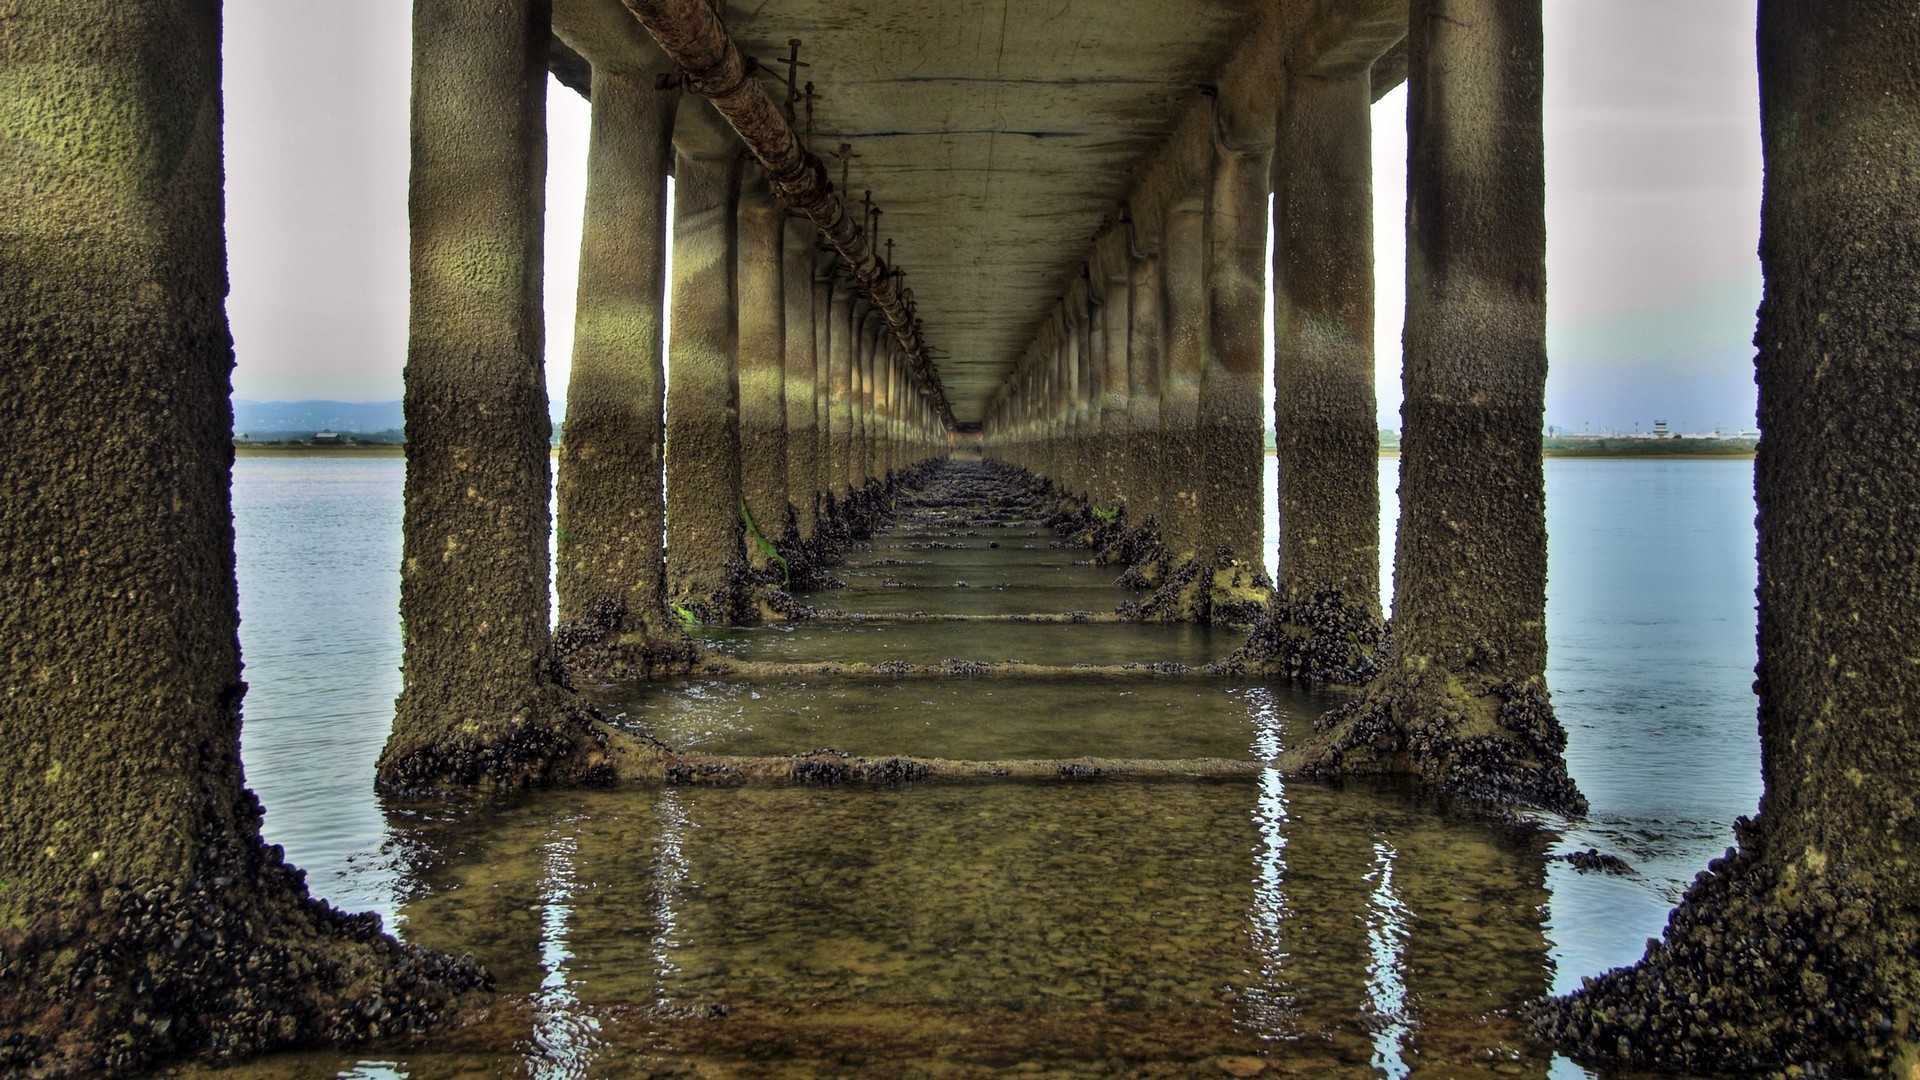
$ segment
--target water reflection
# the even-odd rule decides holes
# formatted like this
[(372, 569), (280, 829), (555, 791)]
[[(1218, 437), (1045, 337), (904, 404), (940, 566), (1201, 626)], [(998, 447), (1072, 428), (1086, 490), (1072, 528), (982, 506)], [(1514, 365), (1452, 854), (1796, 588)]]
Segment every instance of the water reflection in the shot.
[(678, 925), (675, 909), (689, 876), (689, 868), (682, 849), (682, 842), (689, 826), (677, 792), (669, 788), (659, 795), (660, 838), (654, 850), (657, 884), (652, 912), (656, 927), (651, 939), (654, 972), (662, 987), (671, 985), (679, 971), (674, 961), (674, 950), (679, 946)]
[(1397, 853), (1391, 844), (1383, 841), (1373, 844), (1374, 864), (1367, 877), (1373, 886), (1368, 896), (1367, 931), (1369, 953), (1367, 989), (1368, 1013), (1374, 1029), (1372, 1065), (1395, 1080), (1405, 1077), (1409, 1071), (1401, 1053), (1410, 1031), (1405, 980), (1405, 948), (1410, 929), (1406, 908), (1395, 891), (1393, 872)]
[(1252, 817), (1259, 839), (1254, 851), (1253, 901), (1249, 913), (1249, 936), (1257, 964), (1254, 980), (1243, 990), (1243, 1008), (1249, 1028), (1264, 1037), (1278, 1037), (1289, 1031), (1293, 1000), (1281, 990), (1287, 978), (1285, 924), (1289, 906), (1286, 892), (1288, 813), (1283, 781), (1277, 770), (1266, 769), (1258, 776), (1258, 795)]
[[(1255, 851), (1254, 897), (1249, 916), (1249, 934), (1258, 963), (1256, 979), (1244, 990), (1244, 1011), (1250, 1028), (1266, 1037), (1279, 1036), (1289, 1030), (1294, 1001), (1279, 989), (1286, 979), (1288, 898), (1286, 893), (1289, 820), (1284, 780), (1276, 769), (1261, 772), (1252, 817), (1259, 841)], [(1272, 687), (1249, 684), (1241, 693), (1253, 730), (1251, 751), (1258, 760), (1273, 760), (1284, 750), (1287, 718)]]
[[(534, 996), (535, 1010), (532, 1051), (527, 1060), (528, 1074), (538, 1080), (574, 1080), (587, 1075), (601, 1023), (580, 1000), (570, 983), (569, 964), (575, 957), (568, 940), (577, 883), (573, 872), (578, 843), (569, 835), (555, 835), (539, 851), (543, 874), (539, 895), (541, 906), (540, 964), (545, 973)], [(561, 829), (573, 823), (562, 822)]]
[(922, 788), (902, 791), (793, 788), (566, 793), (450, 817), (395, 818), (395, 831), (430, 834), (401, 846), (428, 857), (402, 910), (408, 935), (430, 946), (473, 951), (501, 980), (495, 1017), (479, 1029), (373, 1060), (303, 1056), (304, 1074), (247, 1066), (240, 1075), (309, 1075), (358, 1067), (367, 1076), (508, 1072), (536, 1077), (639, 1074), (666, 1068), (730, 1075), (906, 1076), (935, 1061), (951, 1076), (1038, 1069), (1065, 1075), (1180, 1075), (1260, 1064), (1267, 1075), (1354, 1076), (1545, 1074), (1547, 1057), (1521, 1040), (1510, 1010), (1545, 986), (1542, 845), (1507, 830), (1446, 821), (1400, 790), (1362, 785), (1336, 788), (1267, 775), (1244, 783)]

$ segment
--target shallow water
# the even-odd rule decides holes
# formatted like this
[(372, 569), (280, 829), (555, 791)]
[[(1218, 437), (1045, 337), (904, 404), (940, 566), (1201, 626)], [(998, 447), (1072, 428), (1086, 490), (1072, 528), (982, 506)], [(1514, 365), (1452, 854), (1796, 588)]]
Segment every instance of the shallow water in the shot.
[[(1148, 657), (1195, 667), (1225, 656), (1244, 641), (1244, 634), (1230, 629), (1180, 624), (1072, 624), (1001, 621), (985, 624), (973, 621), (917, 623), (871, 622), (754, 627), (703, 632), (703, 639), (718, 652), (779, 663), (834, 662), (938, 664), (950, 658), (985, 663), (1017, 661), (1040, 666), (1119, 665)], [(1110, 591), (1103, 596), (1110, 610), (1118, 593)]]
[[(1637, 955), (1686, 881), (1729, 842), (1732, 817), (1752, 811), (1759, 789), (1753, 699), (1751, 463), (1548, 459), (1550, 684), (1570, 737), (1569, 766), (1595, 811), (1563, 834), (1444, 821), (1415, 794), (1389, 786), (1282, 782), (957, 786), (899, 790), (691, 790), (548, 794), (507, 810), (381, 809), (370, 780), (398, 687), (397, 578), (402, 461), (238, 461), (234, 486), (248, 695), (244, 753), (269, 834), (337, 905), (382, 912), (406, 937), (485, 960), (504, 990), (488, 1024), (417, 1047), (279, 1057), (241, 1069), (242, 1076), (980, 1075), (990, 1073), (1217, 1075), (1239, 1055), (1262, 1059), (1266, 1075), (1584, 1075), (1526, 1042), (1506, 1009)], [(696, 681), (622, 690), (628, 715), (701, 749), (1009, 756), (1269, 756), (1302, 731), (1325, 701), (1282, 688), (1196, 677)], [(726, 648), (756, 659), (1107, 663), (1163, 658), (1193, 665), (1233, 648), (1233, 636), (1191, 628), (974, 622), (861, 624), (726, 633)], [(1014, 532), (956, 524), (899, 544), (1001, 542), (990, 567), (979, 552), (878, 544), (854, 559), (918, 561), (970, 588), (852, 588), (815, 599), (853, 610), (913, 593), (943, 612), (959, 601), (1019, 615), (1046, 593), (1121, 599), (1076, 553)], [(1594, 846), (1629, 860), (1628, 877), (1580, 876), (1549, 853)], [(1390, 538), (1394, 461), (1381, 462)], [(1040, 574), (1075, 583), (1057, 590), (1023, 583)]]
[[(1546, 1075), (1550, 1063), (1521, 1038), (1509, 1011), (1546, 988), (1541, 836), (1445, 821), (1391, 790), (1287, 786), (1272, 774), (1259, 783), (969, 787), (864, 791), (795, 788), (567, 793), (483, 818), (417, 824), (403, 925), (409, 937), (439, 948), (470, 950), (492, 968), (509, 1003), (490, 1031), (464, 1033), (463, 1040), (514, 1039), (512, 1055), (448, 1046), (405, 1053), (397, 1070), (424, 1075), (616, 1076), (690, 1067), (711, 1075), (966, 1076), (1024, 1070), (1064, 1076), (1217, 1074), (1220, 1057), (1266, 1058), (1269, 1075), (1362, 1075), (1418, 1068), (1450, 1076)], [(302, 1054), (254, 1067), (259, 1076), (350, 1069), (358, 1058)]]

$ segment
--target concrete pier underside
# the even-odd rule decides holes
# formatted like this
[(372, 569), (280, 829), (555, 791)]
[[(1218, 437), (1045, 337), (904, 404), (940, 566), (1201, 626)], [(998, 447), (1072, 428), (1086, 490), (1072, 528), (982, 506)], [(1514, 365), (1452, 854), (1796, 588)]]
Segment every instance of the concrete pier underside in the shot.
[[(1542, 18), (1539, 0), (1073, 0), (1057, 7), (937, 0), (885, 7), (788, 0), (728, 11), (723, 0), (421, 0), (415, 5), (406, 489), (400, 609), (405, 679), (376, 783), (404, 798), (580, 785), (922, 783), (1410, 774), (1451, 811), (1585, 813), (1545, 683), (1545, 523), (1539, 437), (1546, 365)], [(25, 209), (0, 223), (0, 325), (16, 366), (0, 618), (12, 641), (0, 729), (13, 784), (0, 834), (0, 1072), (59, 1076), (419, 1030), (484, 1005), (488, 975), (313, 902), (243, 786), (230, 462), (218, 0), (83, 2), (13, 18), (0, 36), (0, 188)], [(1757, 464), (1762, 810), (1688, 894), (1643, 960), (1532, 1010), (1537, 1037), (1621, 1068), (1920, 1076), (1920, 971), (1912, 627), (1920, 622), (1915, 327), (1920, 11), (1910, 1), (1759, 0), (1765, 182), (1758, 379), (1765, 437)], [(841, 553), (868, 540), (963, 448), (997, 460), (966, 466), (988, 489), (942, 509), (997, 521), (1013, 502), (1048, 549), (1082, 545), (1149, 595), (1108, 612), (1048, 611), (1008, 619), (1210, 621), (1255, 627), (1244, 648), (1206, 672), (1368, 685), (1269, 759), (1038, 761), (688, 755), (601, 715), (577, 688), (605, 673), (841, 677), (858, 664), (767, 667), (699, 654), (685, 625), (807, 620)], [(1367, 104), (1410, 78), (1406, 399), (1392, 624), (1377, 609), (1368, 193)], [(549, 520), (548, 416), (540, 370), (546, 69), (595, 102), (592, 180), (557, 530)], [(1263, 197), (1275, 192), (1279, 493), (1261, 492), (1256, 349)], [(896, 678), (1160, 677), (1166, 667), (979, 665), (877, 663), (861, 673)], [(659, 365), (667, 161), (676, 171), (671, 341)], [(1261, 499), (1281, 508), (1279, 585), (1259, 571)], [(157, 467), (110, 485), (101, 445)], [(549, 630), (548, 541), (557, 534), (561, 627)], [(172, 957), (189, 938), (221, 945), (191, 967)]]

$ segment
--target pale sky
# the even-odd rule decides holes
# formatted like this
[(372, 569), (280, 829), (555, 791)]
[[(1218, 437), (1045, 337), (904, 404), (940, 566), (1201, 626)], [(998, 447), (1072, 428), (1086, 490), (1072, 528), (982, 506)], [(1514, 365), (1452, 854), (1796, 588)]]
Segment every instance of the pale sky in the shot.
[[(1546, 0), (1549, 373), (1546, 422), (1566, 430), (1646, 427), (1663, 418), (1679, 432), (1754, 426), (1751, 335), (1761, 285), (1756, 254), (1760, 181), (1753, 0)], [(237, 398), (375, 401), (399, 399), (406, 336), (408, 5), (396, 0), (254, 0), (225, 7), (228, 231)], [(546, 308), (549, 393), (561, 401), (569, 362), (587, 133), (587, 105), (550, 82)], [(1374, 107), (1380, 424), (1397, 428), (1404, 262), (1405, 88)]]

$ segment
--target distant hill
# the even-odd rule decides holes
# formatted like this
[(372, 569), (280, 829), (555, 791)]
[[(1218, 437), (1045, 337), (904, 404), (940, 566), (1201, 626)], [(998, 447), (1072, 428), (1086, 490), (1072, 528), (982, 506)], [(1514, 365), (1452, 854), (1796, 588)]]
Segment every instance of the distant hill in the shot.
[(401, 400), (359, 403), (322, 400), (275, 402), (234, 399), (234, 433), (258, 440), (289, 436), (305, 438), (320, 430), (330, 430), (348, 434), (370, 434), (404, 429), (404, 416)]

